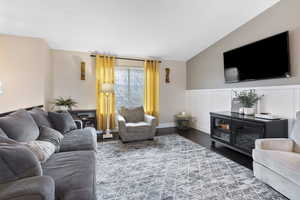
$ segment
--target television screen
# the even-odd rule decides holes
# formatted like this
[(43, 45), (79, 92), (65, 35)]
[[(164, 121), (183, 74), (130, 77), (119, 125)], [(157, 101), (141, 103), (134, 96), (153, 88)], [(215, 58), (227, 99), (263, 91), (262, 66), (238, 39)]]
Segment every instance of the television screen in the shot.
[(238, 48), (224, 53), (224, 69), (225, 79), (226, 83), (232, 83), (236, 82), (256, 80), (276, 78), (290, 77), (290, 71), (289, 48), (289, 36), (287, 31), (283, 33), (279, 34), (263, 40)]

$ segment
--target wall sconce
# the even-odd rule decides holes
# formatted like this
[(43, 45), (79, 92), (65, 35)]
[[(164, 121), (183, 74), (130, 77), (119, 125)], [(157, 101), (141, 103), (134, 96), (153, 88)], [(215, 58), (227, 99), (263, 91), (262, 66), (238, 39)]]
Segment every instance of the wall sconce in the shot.
[(166, 72), (165, 77), (165, 81), (166, 83), (170, 83), (170, 68), (165, 68), (165, 74)]
[(86, 80), (86, 75), (85, 62), (81, 62), (81, 80)]
[(1, 80), (0, 83), (0, 95), (3, 94), (3, 88)]

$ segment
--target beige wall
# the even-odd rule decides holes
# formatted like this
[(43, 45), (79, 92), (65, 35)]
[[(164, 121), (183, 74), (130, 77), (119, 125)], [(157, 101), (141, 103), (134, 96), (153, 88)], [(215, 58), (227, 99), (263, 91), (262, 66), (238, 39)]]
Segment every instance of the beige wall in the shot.
[[(279, 85), (300, 84), (300, 58), (299, 54), (300, 50), (300, 0), (283, 0), (251, 21), (230, 34), (226, 37), (188, 61), (187, 64), (187, 88), (190, 89), (241, 87), (268, 86)], [(291, 69), (293, 77), (288, 79), (275, 79), (231, 84), (224, 84), (223, 56), (223, 52), (227, 51), (246, 44), (268, 37), (287, 30), (291, 31), (290, 32)]]
[[(0, 35), (0, 80), (3, 84), (4, 92), (0, 97), (0, 113), (9, 111), (21, 108), (34, 106), (44, 104), (51, 94), (51, 88), (50, 81), (51, 76), (50, 57), (48, 46), (46, 42), (42, 39), (37, 38), (21, 37), (6, 35)], [(46, 80), (46, 74), (48, 78)]]
[[(160, 90), (160, 122), (164, 123), (174, 122), (174, 115), (180, 112), (185, 110), (185, 100), (186, 78), (186, 66), (185, 62), (179, 61), (163, 61), (160, 69), (161, 73), (160, 80), (161, 85)], [(165, 83), (165, 68), (170, 68), (170, 83)]]
[[(89, 53), (81, 52), (57, 50), (51, 50), (53, 69), (54, 69), (53, 84), (53, 97), (72, 97), (79, 103), (78, 108), (81, 109), (95, 109), (96, 102), (95, 89), (95, 82), (94, 59), (89, 56)], [(160, 102), (161, 116), (161, 123), (165, 123), (172, 122), (174, 114), (184, 110), (185, 93), (186, 83), (186, 66), (184, 62), (174, 61), (163, 61), (161, 65), (161, 98)], [(84, 81), (80, 80), (80, 62), (82, 61), (86, 62), (86, 80)], [(164, 81), (164, 68), (168, 66), (171, 70), (171, 83), (167, 84)], [(143, 62), (132, 62), (121, 60), (116, 64), (121, 65), (130, 65), (143, 67)]]
[[(47, 43), (42, 39), (37, 38), (21, 37), (4, 35), (0, 35), (0, 80), (3, 84), (4, 92), (0, 97), (0, 113), (22, 108), (43, 104), (50, 108), (50, 103), (55, 98), (60, 96), (65, 97), (73, 97), (79, 104), (77, 109), (94, 109), (96, 105), (94, 59), (90, 58), (89, 53), (71, 51), (55, 50), (49, 50)], [(173, 122), (173, 116), (177, 113), (184, 110), (185, 102), (186, 74), (186, 67), (185, 62), (177, 61), (163, 61), (161, 65), (161, 83), (160, 87), (161, 95), (160, 94), (161, 123), (168, 123)], [(86, 62), (86, 81), (80, 80), (80, 61)], [(130, 65), (143, 67), (143, 62), (133, 62), (121, 60), (116, 64), (121, 65)], [(170, 77), (171, 83), (165, 83), (165, 68), (167, 67), (171, 69)]]
[[(71, 97), (79, 103), (77, 109), (95, 109), (96, 104), (95, 99), (96, 101), (95, 76), (94, 59), (91, 58), (89, 53), (71, 51), (55, 50), (51, 50), (52, 62), (52, 66), (54, 71), (53, 82), (53, 98), (62, 97)], [(81, 61), (86, 62), (86, 80), (80, 80), (80, 65)]]

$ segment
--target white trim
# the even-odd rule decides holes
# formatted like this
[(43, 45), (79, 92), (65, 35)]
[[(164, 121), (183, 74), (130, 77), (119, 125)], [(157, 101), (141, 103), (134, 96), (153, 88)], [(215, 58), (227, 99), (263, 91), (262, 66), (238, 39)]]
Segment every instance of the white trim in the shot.
[(165, 123), (160, 123), (158, 127), (156, 128), (166, 128), (175, 127), (175, 123), (173, 122), (169, 122)]
[(300, 89), (300, 85), (282, 85), (278, 86), (268, 86), (250, 87), (241, 87), (225, 88), (207, 89), (187, 89), (186, 92), (198, 92), (196, 91), (203, 92), (212, 92), (234, 90), (247, 90), (251, 89), (260, 90), (264, 90), (281, 89)]
[(294, 120), (296, 116), (296, 112), (300, 110), (300, 85), (281, 85), (279, 86), (248, 87), (223, 88), (217, 89), (208, 89), (186, 90), (186, 111), (193, 116), (192, 127), (201, 131), (208, 133), (210, 133), (210, 112), (226, 111), (230, 111), (231, 107), (231, 100), (233, 96), (232, 90), (240, 91), (250, 89), (255, 89), (259, 95), (265, 95), (260, 103), (260, 112), (269, 112), (287, 119), (289, 120), (289, 132), (291, 132), (292, 125)]

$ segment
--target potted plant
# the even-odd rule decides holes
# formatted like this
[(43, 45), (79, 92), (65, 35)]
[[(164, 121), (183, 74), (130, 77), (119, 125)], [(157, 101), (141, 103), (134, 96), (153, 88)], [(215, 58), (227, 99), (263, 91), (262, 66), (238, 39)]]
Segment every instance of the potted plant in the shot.
[(240, 92), (234, 91), (236, 97), (240, 102), (243, 107), (243, 113), (247, 115), (254, 115), (255, 113), (255, 109), (254, 107), (258, 101), (259, 100), (261, 99), (263, 95), (262, 96), (258, 96), (255, 91), (256, 90), (250, 89), (252, 90), (244, 90)]
[(64, 99), (63, 97), (58, 97), (60, 98), (56, 98), (53, 103), (55, 107), (59, 107), (59, 110), (72, 110), (72, 107), (76, 107), (78, 103), (73, 99), (69, 97), (69, 98)]

